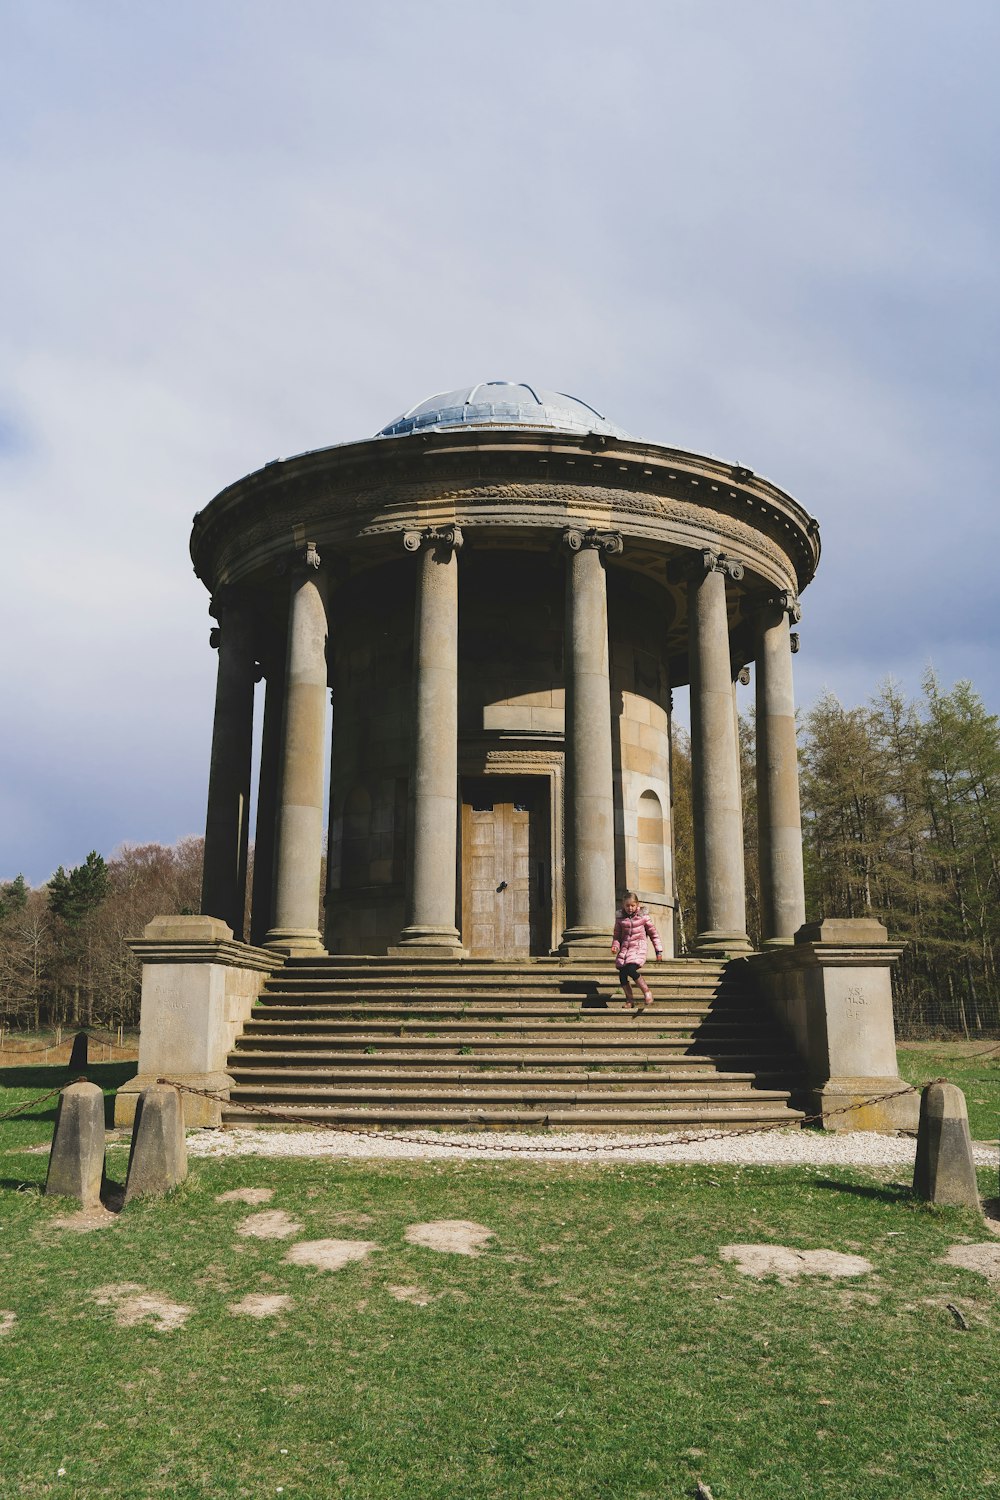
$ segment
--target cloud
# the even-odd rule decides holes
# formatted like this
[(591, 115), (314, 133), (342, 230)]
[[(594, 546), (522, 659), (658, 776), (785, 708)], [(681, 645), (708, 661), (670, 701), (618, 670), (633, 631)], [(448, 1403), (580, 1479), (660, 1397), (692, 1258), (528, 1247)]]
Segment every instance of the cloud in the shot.
[(445, 0), (419, 9), (383, 0), (356, 11), (293, 0), (279, 9), (260, 0), (123, 8), (38, 1), (9, 15), (0, 104), (0, 184), (13, 233), (0, 248), (8, 307), (0, 347), (0, 499), (5, 541), (0, 609), (6, 651), (1, 872), (34, 878), (123, 839), (173, 838), (202, 824), (215, 660), (206, 647), (207, 599), (186, 558), (190, 517), (223, 486), (272, 458), (368, 435), (428, 392), (486, 378), (524, 379), (578, 394), (635, 434), (744, 462), (789, 490), (821, 519), (825, 557), (807, 599), (798, 679), (804, 699), (826, 682), (860, 698), (888, 671), (909, 681), (932, 656), (945, 679), (967, 673), (1000, 708), (992, 619), (996, 370), (997, 101), (991, 71), (1000, 25), (994, 6), (976, 2), (947, 17), (933, 4), (667, 3), (511, 2), (498, 14)]

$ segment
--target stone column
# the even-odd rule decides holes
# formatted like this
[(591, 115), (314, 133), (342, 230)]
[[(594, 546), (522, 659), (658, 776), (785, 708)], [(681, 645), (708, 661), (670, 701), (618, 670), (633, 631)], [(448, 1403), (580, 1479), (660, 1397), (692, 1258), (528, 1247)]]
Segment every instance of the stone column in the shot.
[(566, 926), (559, 951), (567, 957), (589, 958), (608, 949), (615, 910), (614, 807), (607, 598), (604, 556), (622, 553), (623, 543), (619, 533), (569, 530), (563, 536), (568, 554), (564, 651), (566, 698)]
[(742, 578), (742, 564), (705, 549), (688, 586), (688, 624), (691, 691), (692, 796), (693, 808), (697, 930), (693, 947), (700, 953), (721, 955), (748, 952), (739, 753), (731, 665), (725, 578)]
[(220, 623), (209, 638), (219, 651), (217, 685), (206, 825), (202, 889), (202, 913), (225, 921), (239, 941), (243, 939), (249, 826), (254, 687), (256, 671), (250, 611), (246, 602), (225, 589), (214, 598), (209, 610)]
[(768, 600), (759, 613), (757, 624), (756, 671), (756, 755), (762, 944), (792, 942), (795, 932), (805, 921), (804, 875), (792, 674), (790, 621), (800, 619), (799, 603), (791, 593), (783, 592)]
[(463, 536), (457, 526), (406, 532), (403, 539), (405, 549), (418, 555), (413, 658), (414, 694), (413, 754), (410, 798), (412, 821), (407, 863), (407, 922), (393, 951), (428, 957), (461, 957), (464, 953), (455, 923), (457, 890), (458, 694), (458, 554)]
[(254, 849), (254, 864), (251, 915), (251, 942), (257, 946), (264, 942), (274, 920), (274, 862), (278, 785), (281, 761), (284, 705), (285, 647), (281, 641), (269, 655), (265, 663), (266, 684), (261, 746)]
[(265, 938), (266, 946), (293, 955), (324, 952), (318, 928), (323, 831), (324, 763), (327, 692), (327, 619), (319, 553), (311, 542), (297, 557), (291, 580), (283, 727), (278, 783), (275, 844), (274, 921)]

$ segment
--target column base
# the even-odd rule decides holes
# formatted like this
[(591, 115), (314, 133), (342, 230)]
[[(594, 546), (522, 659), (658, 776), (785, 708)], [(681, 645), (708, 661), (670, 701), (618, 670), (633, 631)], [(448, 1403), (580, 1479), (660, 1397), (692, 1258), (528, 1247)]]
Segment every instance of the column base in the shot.
[[(920, 1091), (904, 1092), (908, 1086), (899, 1076), (838, 1077), (810, 1087), (804, 1104), (808, 1114), (822, 1114), (820, 1128), (834, 1132), (864, 1131), (887, 1134), (899, 1131), (915, 1133), (918, 1125), (920, 1105)], [(873, 1104), (862, 1104), (863, 1100), (882, 1095), (898, 1095)]]
[(610, 958), (611, 928), (600, 928), (579, 926), (564, 930), (558, 952), (560, 957), (576, 960), (592, 961), (596, 958)]
[(327, 951), (322, 942), (318, 929), (276, 928), (269, 929), (262, 945), (267, 949), (292, 957), (305, 956), (326, 956)]
[[(145, 1089), (157, 1083), (159, 1076), (167, 1076), (166, 1070), (163, 1075), (153, 1074), (146, 1075), (140, 1074), (129, 1080), (118, 1089), (115, 1096), (114, 1123), (116, 1128), (131, 1127), (134, 1123), (139, 1096)], [(181, 1092), (180, 1097), (185, 1128), (219, 1128), (222, 1124), (223, 1101), (202, 1098), (198, 1095)], [(225, 1101), (229, 1098), (233, 1080), (229, 1074), (221, 1071), (209, 1073), (168, 1073), (173, 1082), (224, 1095)]]
[(745, 956), (753, 951), (746, 933), (712, 930), (697, 934), (692, 945), (695, 956), (722, 958)]
[(396, 944), (387, 949), (388, 956), (423, 958), (465, 958), (467, 954), (461, 943), (461, 935), (456, 927), (418, 926), (414, 925), (403, 929)]

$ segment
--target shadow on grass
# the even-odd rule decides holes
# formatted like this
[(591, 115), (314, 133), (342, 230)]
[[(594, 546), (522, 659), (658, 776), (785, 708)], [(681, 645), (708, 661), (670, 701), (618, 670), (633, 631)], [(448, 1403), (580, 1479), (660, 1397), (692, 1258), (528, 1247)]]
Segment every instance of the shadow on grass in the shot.
[(824, 1190), (838, 1192), (873, 1201), (891, 1204), (911, 1201), (913, 1196), (911, 1187), (905, 1184), (895, 1183), (878, 1185), (839, 1181), (833, 1179), (817, 1178), (813, 1185)]
[[(47, 1065), (0, 1068), (0, 1088), (28, 1090), (42, 1094), (54, 1089), (60, 1089), (75, 1081), (83, 1079), (96, 1084), (105, 1091), (105, 1124), (110, 1128), (114, 1123), (114, 1091), (137, 1073), (137, 1063), (132, 1061), (117, 1063), (96, 1063), (88, 1065), (85, 1070), (72, 1069), (65, 1065)], [(30, 1121), (54, 1121), (58, 1102), (54, 1096), (43, 1109), (24, 1111), (15, 1118)]]

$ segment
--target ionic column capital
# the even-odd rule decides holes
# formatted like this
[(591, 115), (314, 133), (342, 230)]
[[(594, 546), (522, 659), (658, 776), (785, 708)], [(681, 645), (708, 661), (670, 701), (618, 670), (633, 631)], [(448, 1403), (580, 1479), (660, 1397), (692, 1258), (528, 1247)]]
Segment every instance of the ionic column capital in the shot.
[(403, 545), (406, 551), (416, 553), (426, 546), (456, 552), (462, 547), (464, 540), (462, 530), (456, 525), (450, 524), (443, 527), (432, 527), (408, 530), (403, 533)]
[(710, 573), (720, 573), (734, 581), (740, 581), (744, 575), (744, 565), (737, 559), (710, 548), (703, 548), (698, 551), (673, 560), (668, 566), (668, 580), (672, 582), (698, 584)]
[(762, 609), (771, 612), (788, 615), (791, 623), (798, 623), (802, 617), (802, 612), (800, 602), (796, 594), (790, 590), (781, 590), (769, 596), (763, 601)]
[(562, 535), (562, 545), (570, 553), (576, 553), (585, 548), (594, 548), (607, 555), (621, 554), (625, 548), (622, 533), (615, 531), (602, 531), (597, 528), (567, 528)]
[(276, 576), (309, 577), (317, 578), (327, 571), (315, 542), (309, 541), (292, 549), (276, 562), (275, 569)]

